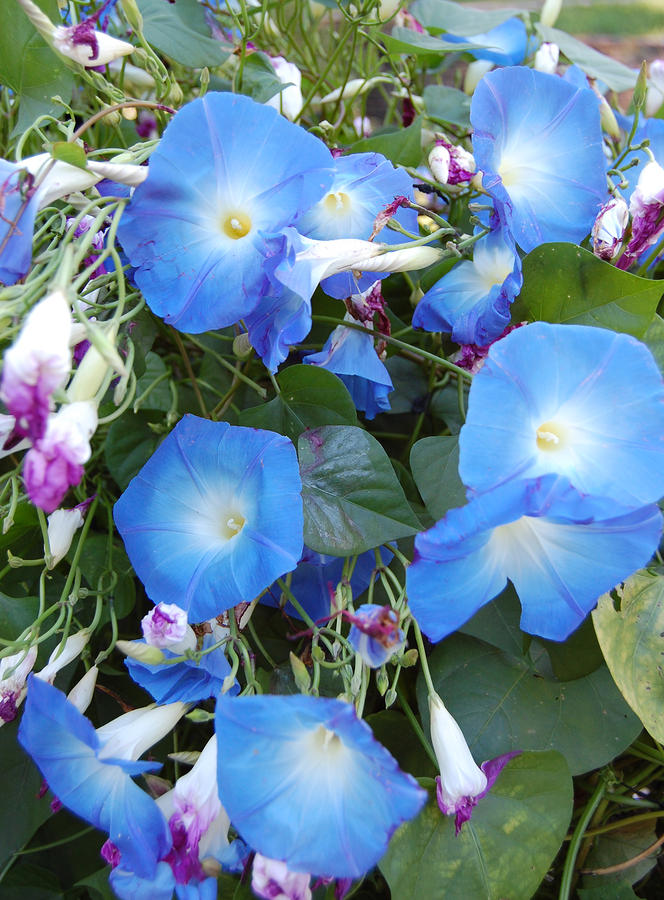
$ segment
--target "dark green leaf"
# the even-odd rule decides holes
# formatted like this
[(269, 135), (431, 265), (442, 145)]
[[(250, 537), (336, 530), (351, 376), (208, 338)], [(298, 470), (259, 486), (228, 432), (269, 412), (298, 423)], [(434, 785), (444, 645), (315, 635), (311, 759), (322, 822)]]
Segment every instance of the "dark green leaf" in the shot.
[(580, 900), (638, 900), (637, 896), (633, 890), (629, 882), (624, 880), (618, 880), (607, 883), (603, 877), (600, 884), (597, 884), (597, 877), (592, 878), (593, 883), (590, 887), (580, 888), (577, 891)]
[[(509, 656), (490, 646), (463, 635), (453, 635), (436, 648), (430, 658), (430, 666), (435, 687), (458, 722), (476, 759), (485, 760), (513, 750), (538, 750), (555, 749), (564, 755), (574, 775), (605, 765), (625, 749), (635, 739), (642, 727), (621, 696), (606, 668), (602, 667), (586, 677), (567, 682), (561, 682), (542, 674), (542, 666)], [(428, 722), (427, 691), (421, 679), (418, 685), (419, 706), (427, 730)]]
[[(606, 868), (632, 860), (645, 850), (653, 845), (658, 838), (653, 821), (639, 823), (623, 830), (600, 835), (594, 844), (584, 863), (584, 868)], [(636, 863), (630, 864), (627, 868), (611, 874), (593, 876), (584, 878), (585, 887), (599, 883), (604, 889), (602, 900), (612, 896), (611, 887), (618, 886), (617, 898), (634, 897), (634, 893), (628, 894), (626, 889), (629, 884), (633, 884), (643, 878), (657, 862), (657, 855), (653, 853)]]
[(448, 0), (416, 0), (410, 5), (409, 10), (424, 27), (433, 31), (444, 31), (461, 36), (470, 36), (487, 32), (513, 17), (523, 15), (523, 10), (511, 8), (486, 10), (479, 9), (474, 6), (470, 7)]
[(76, 887), (84, 887), (88, 889), (91, 900), (114, 900), (115, 896), (109, 884), (109, 875), (111, 871), (110, 867), (104, 867), (93, 874), (77, 882)]
[(530, 642), (530, 636), (523, 633), (520, 629), (521, 606), (517, 594), (509, 582), (504, 591), (492, 601), (484, 605), (460, 630), (464, 634), (475, 637), (516, 657), (523, 656)]
[(27, 627), (31, 626), (37, 617), (39, 608), (39, 600), (35, 597), (28, 597), (16, 598), (0, 593), (0, 637), (9, 640), (15, 640)]
[(620, 609), (616, 610), (611, 596), (607, 594), (600, 598), (597, 608), (592, 615), (596, 633), (609, 669), (623, 696), (642, 721), (644, 726), (657, 741), (664, 741), (664, 721), (662, 715), (664, 700), (664, 680), (662, 676), (662, 660), (664, 625), (664, 576), (637, 572), (626, 581), (622, 589), (618, 591), (620, 598)]
[(242, 78), (241, 91), (259, 103), (264, 103), (284, 89), (286, 85), (279, 80), (271, 63), (265, 54), (255, 51), (245, 58)]
[(51, 814), (48, 798), (36, 799), (41, 783), (41, 775), (30, 759), (17, 742), (17, 721), (0, 728), (0, 757), (2, 761), (3, 801), (0, 807), (0, 866), (10, 859), (13, 853), (23, 848), (37, 829)]
[(126, 488), (130, 480), (134, 477), (157, 448), (160, 438), (148, 426), (155, 413), (139, 412), (132, 415), (128, 414), (112, 423), (107, 435), (104, 451), (105, 462), (109, 472), (122, 490)]
[(380, 134), (358, 141), (349, 148), (352, 153), (369, 152), (377, 152), (382, 154), (395, 164), (414, 167), (420, 164), (422, 159), (421, 138), (422, 121), (421, 117), (417, 117), (410, 126), (394, 131)]
[(383, 710), (383, 711), (367, 716), (366, 721), (371, 727), (377, 740), (386, 747), (398, 762), (401, 768), (417, 777), (434, 777), (438, 774), (431, 760), (419, 741), (414, 734), (404, 714), (394, 710)]
[(545, 648), (550, 659), (555, 677), (562, 681), (571, 680), (589, 675), (603, 664), (604, 659), (593, 628), (592, 620), (588, 618), (563, 642), (556, 642), (537, 638)]
[(443, 125), (450, 123), (465, 128), (469, 127), (470, 105), (471, 98), (462, 91), (455, 88), (443, 85), (429, 85), (424, 88), (423, 98), (427, 115), (430, 119)]
[(523, 261), (523, 290), (514, 305), (512, 320), (530, 319), (555, 323), (590, 325), (627, 333), (639, 338), (644, 336), (652, 320), (664, 288), (661, 282), (645, 279), (618, 269), (607, 262), (600, 260), (588, 251), (570, 243), (554, 243), (538, 246)]
[[(7, 0), (1, 5), (0, 18), (0, 83), (14, 91), (19, 101), (19, 116), (13, 134), (20, 134), (40, 115), (48, 113), (58, 116), (62, 111), (62, 106), (51, 99), (58, 94), (68, 103), (73, 89), (73, 75), (62, 60), (46, 43), (33, 26), (16, 0)], [(59, 12), (56, 0), (38, 0), (38, 4), (54, 22), (59, 20)]]
[[(107, 535), (91, 534), (86, 539), (79, 560), (79, 565), (84, 579), (91, 590), (96, 590), (100, 577), (105, 571), (112, 571), (118, 576), (111, 596), (117, 618), (122, 619), (132, 610), (135, 600), (135, 584), (131, 564), (121, 544), (116, 541), (112, 546), (112, 557), (109, 568), (109, 544)], [(75, 551), (73, 546), (66, 557), (70, 559)], [(111, 582), (107, 574), (106, 580), (102, 586), (106, 586)], [(109, 618), (106, 611), (102, 618), (102, 622)]]
[(661, 371), (664, 372), (664, 319), (656, 314), (647, 329), (643, 337), (643, 341), (650, 349)]
[[(160, 356), (153, 352), (148, 352), (145, 358), (145, 370), (136, 383), (135, 402), (140, 401), (139, 409), (154, 410), (166, 412), (171, 408), (172, 398), (167, 377), (155, 384), (159, 378), (167, 372), (167, 368)], [(150, 392), (143, 398), (146, 391)]]
[(621, 92), (632, 89), (636, 84), (638, 72), (590, 47), (579, 40), (561, 30), (538, 23), (535, 27), (543, 41), (555, 43), (559, 46), (561, 52), (572, 62), (576, 64), (588, 75), (602, 81), (612, 90)]
[(415, 443), (410, 453), (410, 466), (417, 486), (428, 510), (436, 520), (441, 519), (449, 509), (466, 505), (466, 492), (458, 474), (459, 453), (457, 436), (424, 437)]
[(279, 432), (295, 441), (305, 429), (326, 425), (356, 424), (357, 420), (355, 407), (348, 391), (342, 381), (335, 375), (319, 367), (301, 364), (284, 369), (276, 378), (282, 392), (269, 403), (243, 410), (239, 417), (239, 425), (261, 428)]
[(136, 0), (143, 19), (143, 33), (148, 42), (167, 56), (186, 66), (193, 68), (207, 66), (214, 67), (222, 64), (229, 55), (218, 41), (210, 37), (210, 30), (206, 22), (204, 8), (195, 0), (179, 0), (175, 3), (164, 2), (164, 0)]
[(339, 556), (358, 554), (386, 542), (411, 535), (420, 530), (420, 524), (407, 501), (387, 455), (376, 439), (358, 427), (346, 426), (324, 426), (300, 435), (298, 449), (303, 485), (304, 515), (304, 540), (306, 545), (317, 552)]
[(472, 818), (456, 837), (453, 817), (442, 816), (434, 797), (418, 817), (397, 830), (379, 867), (389, 883), (393, 899), (414, 900), (530, 900), (546, 873), (561, 845), (572, 814), (572, 782), (564, 758), (555, 752), (541, 753), (524, 752), (509, 762), (488, 794), (474, 808)]

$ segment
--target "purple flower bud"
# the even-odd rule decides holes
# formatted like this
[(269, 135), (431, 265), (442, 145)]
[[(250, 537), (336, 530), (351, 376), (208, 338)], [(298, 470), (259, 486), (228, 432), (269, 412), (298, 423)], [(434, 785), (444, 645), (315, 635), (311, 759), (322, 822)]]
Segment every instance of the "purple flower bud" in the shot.
[(655, 161), (647, 164), (642, 171), (630, 200), (629, 211), (632, 217), (632, 235), (625, 252), (618, 262), (618, 268), (625, 269), (645, 251), (656, 244), (664, 233), (664, 169)]
[(5, 354), (0, 389), (0, 397), (16, 420), (17, 433), (29, 437), (34, 441), (44, 436), (48, 416), (53, 405), (52, 396), (54, 391), (66, 383), (71, 367), (71, 355), (69, 344), (72, 326), (70, 307), (62, 291), (55, 291), (37, 304), (30, 312), (26, 318), (18, 338)]
[(171, 648), (185, 639), (188, 630), (187, 613), (175, 604), (168, 604), (161, 602), (156, 606), (142, 619), (141, 624), (144, 638), (147, 644), (160, 649)]
[(281, 861), (267, 858), (257, 853), (254, 858), (252, 872), (252, 889), (257, 896), (266, 900), (311, 900), (312, 894), (309, 886), (310, 874), (289, 871), (285, 863)]
[(440, 184), (455, 185), (470, 182), (476, 170), (476, 165), (472, 154), (459, 145), (455, 145), (443, 138), (439, 138), (429, 155), (428, 164), (434, 177)]
[(23, 474), (27, 492), (31, 502), (49, 514), (59, 506), (70, 486), (78, 485), (83, 475), (83, 464), (89, 459), (91, 451), (89, 441), (96, 428), (97, 416), (95, 405), (89, 401), (80, 401), (62, 407), (58, 413), (49, 417), (44, 436), (37, 441), (26, 455)]
[[(32, 647), (26, 652), (20, 652), (0, 659), (0, 726), (11, 721), (16, 717), (18, 709), (26, 693), (26, 680), (34, 665), (37, 655), (37, 647)], [(13, 669), (12, 673), (6, 677), (4, 676)]]
[(112, 37), (100, 31), (95, 30), (93, 18), (72, 26), (57, 26), (53, 33), (53, 44), (57, 51), (85, 67), (94, 68), (105, 65), (115, 59), (133, 52), (135, 48), (129, 43)]
[(354, 615), (345, 612), (345, 617), (353, 623), (347, 640), (369, 667), (376, 668), (388, 661), (403, 645), (405, 638), (403, 631), (399, 627), (399, 614), (388, 605), (382, 607), (371, 604), (362, 604)]

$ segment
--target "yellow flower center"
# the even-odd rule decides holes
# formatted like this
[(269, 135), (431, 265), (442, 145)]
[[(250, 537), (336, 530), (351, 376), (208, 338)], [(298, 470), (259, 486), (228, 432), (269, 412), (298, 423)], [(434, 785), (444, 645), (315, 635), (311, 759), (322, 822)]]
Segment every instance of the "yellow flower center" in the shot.
[(536, 430), (536, 441), (538, 449), (548, 452), (558, 451), (564, 449), (568, 441), (568, 432), (566, 427), (556, 422), (545, 422)]
[(232, 239), (237, 240), (246, 236), (250, 231), (252, 226), (252, 222), (249, 216), (245, 213), (238, 211), (231, 211), (222, 219), (222, 229), (226, 236)]
[(326, 211), (330, 215), (344, 215), (348, 213), (350, 209), (351, 203), (350, 197), (345, 193), (340, 191), (338, 192), (330, 193), (325, 197), (323, 201)]
[(239, 534), (245, 524), (246, 520), (239, 512), (231, 512), (231, 513), (222, 517), (220, 528), (221, 534), (224, 539), (229, 540)]

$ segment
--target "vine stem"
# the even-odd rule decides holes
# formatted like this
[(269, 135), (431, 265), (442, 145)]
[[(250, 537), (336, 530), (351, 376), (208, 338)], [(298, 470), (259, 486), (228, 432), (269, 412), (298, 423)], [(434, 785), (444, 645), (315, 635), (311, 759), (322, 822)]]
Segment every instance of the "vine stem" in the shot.
[(437, 693), (433, 683), (424, 646), (422, 635), (417, 621), (413, 617), (412, 621), (413, 627), (423, 673), (429, 694), (436, 695)]
[(605, 779), (601, 777), (574, 830), (565, 862), (562, 875), (559, 896), (559, 900), (569, 900), (572, 887), (576, 860), (587, 829), (595, 812), (605, 795), (607, 788)]

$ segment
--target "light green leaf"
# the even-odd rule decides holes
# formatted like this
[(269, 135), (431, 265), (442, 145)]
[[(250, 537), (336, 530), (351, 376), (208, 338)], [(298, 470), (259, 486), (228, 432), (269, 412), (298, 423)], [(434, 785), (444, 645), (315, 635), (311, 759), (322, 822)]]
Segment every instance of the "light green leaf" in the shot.
[(633, 89), (636, 83), (638, 72), (588, 46), (582, 42), (563, 31), (537, 22), (536, 30), (543, 41), (557, 44), (564, 55), (572, 62), (576, 64), (588, 75), (602, 81), (612, 90), (620, 92)]
[(425, 437), (415, 443), (411, 450), (410, 459), (411, 470), (418, 488), (428, 510), (436, 520), (441, 519), (449, 509), (466, 505), (466, 492), (458, 474), (459, 455), (458, 436)]
[(392, 29), (391, 33), (381, 35), (382, 39), (389, 53), (401, 53), (420, 57), (425, 67), (431, 67), (440, 63), (440, 57), (448, 53), (476, 49), (478, 45), (471, 43), (461, 43), (445, 41), (426, 33), (422, 33), (397, 26)]
[(195, 0), (177, 0), (177, 3), (169, 3), (162, 0), (136, 0), (143, 19), (143, 33), (149, 43), (167, 56), (184, 65), (193, 68), (207, 66), (212, 67), (221, 65), (229, 55), (218, 41), (210, 37), (210, 30), (206, 22), (204, 8)]
[(660, 371), (664, 372), (664, 320), (660, 315), (655, 315), (647, 329), (642, 339), (651, 351), (658, 365)]
[(65, 141), (60, 141), (51, 144), (51, 155), (54, 159), (62, 161), (76, 167), (83, 169), (87, 169), (87, 159), (85, 151), (81, 145)]
[[(556, 680), (548, 674), (548, 660), (542, 648), (534, 646), (533, 653), (534, 662), (509, 656), (497, 649), (464, 635), (454, 635), (437, 646), (429, 660), (434, 685), (460, 726), (476, 759), (485, 760), (513, 750), (556, 750), (564, 755), (574, 775), (597, 768), (611, 761), (633, 741), (641, 729), (641, 723), (632, 713), (617, 689), (608, 670), (602, 667), (585, 677), (565, 682)], [(418, 701), (426, 731), (429, 722), (426, 686), (421, 678), (418, 682)]]
[[(48, 113), (58, 115), (62, 112), (62, 105), (51, 99), (58, 95), (68, 102), (73, 88), (73, 74), (60, 57), (51, 49), (37, 32), (16, 0), (6, 0), (0, 6), (0, 83), (14, 91), (19, 101), (19, 117), (13, 135), (20, 134), (40, 115)], [(39, 0), (38, 4), (54, 23), (60, 19), (56, 0)]]
[(303, 486), (304, 516), (304, 540), (306, 545), (317, 552), (339, 556), (355, 555), (389, 541), (415, 534), (421, 527), (407, 500), (387, 455), (376, 439), (358, 427), (346, 426), (324, 426), (300, 435), (298, 449)]
[(523, 15), (523, 10), (512, 8), (486, 10), (465, 6), (459, 3), (448, 0), (416, 0), (410, 5), (409, 10), (422, 25), (433, 32), (445, 31), (460, 36), (470, 36), (486, 32), (494, 28), (511, 18)]
[(423, 97), (427, 116), (434, 121), (443, 125), (450, 123), (465, 128), (469, 128), (470, 118), (470, 106), (471, 98), (462, 91), (455, 88), (443, 85), (429, 85), (424, 88)]
[(609, 669), (622, 694), (656, 741), (664, 742), (664, 676), (662, 668), (662, 658), (664, 626), (664, 576), (638, 572), (629, 578), (618, 592), (620, 599), (620, 609), (616, 610), (611, 596), (607, 594), (600, 598), (597, 608), (592, 614), (596, 633)]
[(407, 128), (403, 128), (387, 133), (381, 133), (354, 143), (350, 149), (351, 153), (377, 152), (382, 154), (396, 165), (416, 167), (422, 161), (421, 136), (421, 130), (422, 126), (421, 117), (417, 117)]
[(627, 273), (596, 257), (588, 251), (570, 243), (548, 243), (535, 248), (523, 261), (523, 289), (513, 308), (512, 318), (514, 322), (526, 319), (557, 323), (591, 325), (627, 333), (639, 338), (645, 334), (652, 320), (664, 288), (662, 283)]
[(572, 781), (564, 758), (555, 752), (540, 753), (524, 752), (510, 761), (500, 774), (491, 790), (474, 808), (472, 817), (456, 837), (453, 817), (442, 815), (433, 797), (419, 816), (397, 830), (379, 866), (391, 889), (392, 897), (401, 900), (503, 900), (530, 900), (546, 873), (561, 845), (572, 814)]
[(279, 80), (273, 67), (265, 54), (258, 52), (253, 52), (245, 59), (241, 87), (241, 91), (259, 103), (264, 103), (283, 90), (287, 86)]
[(245, 426), (262, 428), (278, 432), (291, 438), (295, 442), (304, 429), (327, 425), (354, 425), (357, 421), (356, 410), (349, 393), (342, 381), (335, 375), (319, 367), (301, 364), (286, 368), (276, 378), (282, 392), (268, 403), (246, 409), (240, 413), (238, 424)]

